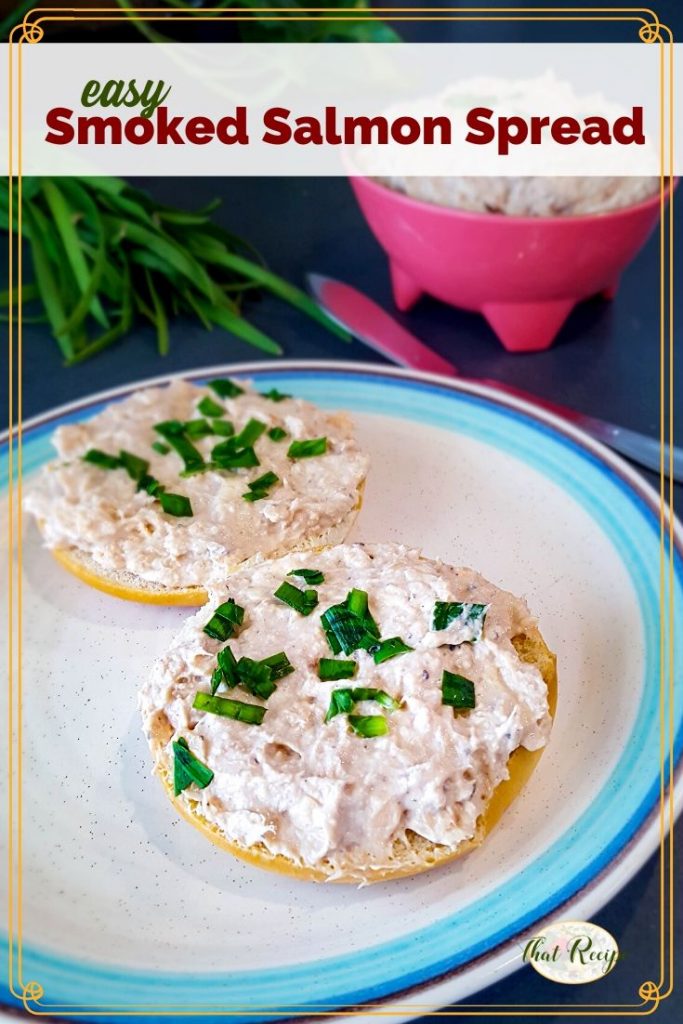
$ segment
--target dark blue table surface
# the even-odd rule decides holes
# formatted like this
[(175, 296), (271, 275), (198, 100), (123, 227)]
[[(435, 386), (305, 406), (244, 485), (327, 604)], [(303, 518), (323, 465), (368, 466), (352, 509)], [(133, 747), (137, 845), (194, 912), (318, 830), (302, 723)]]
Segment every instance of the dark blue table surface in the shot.
[[(584, 411), (656, 435), (659, 421), (659, 257), (657, 237), (653, 237), (624, 276), (616, 301), (590, 300), (574, 311), (549, 352), (513, 357), (503, 350), (482, 318), (425, 299), (401, 321), (469, 375), (497, 378)], [(164, 202), (195, 207), (218, 195), (224, 199), (218, 220), (259, 247), (271, 267), (299, 284), (309, 269), (336, 275), (361, 287), (389, 309), (391, 300), (384, 257), (364, 223), (345, 181), (333, 179), (163, 179), (138, 180)], [(172, 326), (170, 355), (159, 358), (152, 329), (138, 326), (125, 341), (78, 367), (62, 368), (56, 346), (42, 325), (24, 328), (24, 417), (97, 390), (163, 373), (214, 364), (259, 358), (258, 352), (217, 329), (209, 334), (193, 323), (181, 322)], [(615, 935), (625, 956), (608, 977), (594, 986), (561, 986), (545, 980), (527, 967), (478, 994), (459, 1009), (474, 1017), (474, 1003), (492, 1006), (534, 1004), (559, 1008), (544, 1019), (555, 1020), (583, 1004), (636, 1004), (638, 984), (659, 975), (659, 863), (654, 856), (625, 888), (593, 918)], [(382, 361), (358, 342), (343, 343), (278, 301), (263, 297), (248, 310), (251, 320), (282, 343), (287, 357)], [(541, 31), (534, 27), (412, 26), (399, 25), (404, 37), (418, 39), (568, 39), (553, 25)], [(683, 30), (683, 4), (658, 4), (658, 14), (676, 30)], [(670, 998), (656, 1012), (663, 1024), (674, 1021), (674, 1001)], [(595, 28), (572, 27), (572, 39), (597, 39)], [(676, 947), (683, 945), (680, 922), (676, 925)], [(681, 374), (677, 370), (676, 393), (683, 393)], [(678, 213), (676, 221), (679, 236), (683, 226)], [(500, 1020), (486, 1015), (477, 1020)]]

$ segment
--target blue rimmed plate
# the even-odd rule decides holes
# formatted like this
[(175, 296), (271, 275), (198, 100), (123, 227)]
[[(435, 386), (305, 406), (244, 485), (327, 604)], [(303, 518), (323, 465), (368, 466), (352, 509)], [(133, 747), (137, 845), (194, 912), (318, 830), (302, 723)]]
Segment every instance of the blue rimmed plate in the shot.
[[(464, 997), (519, 966), (522, 939), (545, 917), (588, 918), (627, 881), (655, 848), (659, 837), (660, 699), (668, 715), (667, 696), (660, 688), (660, 550), (658, 497), (621, 460), (545, 412), (483, 387), (370, 365), (293, 362), (209, 368), (187, 376), (197, 380), (231, 372), (353, 414), (373, 463), (355, 539), (403, 541), (456, 564), (470, 564), (499, 584), (526, 597), (559, 661), (559, 706), (551, 742), (527, 788), (480, 850), (453, 864), (419, 877), (362, 889), (297, 882), (253, 869), (220, 852), (175, 816), (150, 768), (135, 706), (136, 686), (176, 631), (186, 611), (126, 604), (91, 590), (65, 574), (42, 548), (33, 524), (23, 523), (23, 865), (21, 978), (16, 954), (14, 987), (36, 981), (43, 993), (33, 1007), (41, 1013), (122, 1016), (132, 1011), (273, 1014), (330, 1009), (376, 1000), (390, 1004), (396, 1017), (408, 1018)], [(51, 455), (49, 436), (59, 423), (86, 418), (133, 387), (96, 396), (37, 418), (24, 428), (24, 484)], [(683, 569), (679, 552), (674, 563), (675, 603), (682, 608)], [(683, 733), (679, 706), (674, 724), (676, 754)], [(8, 516), (6, 489), (2, 501), (3, 526)]]

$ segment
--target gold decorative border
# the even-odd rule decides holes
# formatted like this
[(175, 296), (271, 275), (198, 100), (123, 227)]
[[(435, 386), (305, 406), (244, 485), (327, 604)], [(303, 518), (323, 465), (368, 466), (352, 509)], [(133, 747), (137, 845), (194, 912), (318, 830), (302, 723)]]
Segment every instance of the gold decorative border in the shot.
[[(639, 25), (638, 34), (643, 43), (660, 45), (660, 387), (660, 644), (662, 675), (660, 682), (660, 971), (658, 983), (647, 979), (638, 987), (639, 1004), (579, 1004), (582, 1009), (568, 1010), (561, 1004), (470, 1004), (462, 1009), (442, 1009), (429, 1004), (384, 1002), (384, 1009), (373, 1009), (374, 1005), (327, 1008), (315, 1006), (263, 1008), (254, 1011), (156, 1005), (148, 1009), (132, 1004), (92, 1005), (45, 1003), (43, 986), (35, 980), (23, 981), (22, 942), (22, 788), (22, 527), (22, 248), (9, 232), (9, 412), (8, 470), (9, 519), (8, 530), (9, 563), (12, 567), (15, 539), (17, 548), (17, 575), (9, 574), (9, 690), (8, 723), (9, 740), (8, 811), (10, 890), (8, 904), (9, 961), (9, 990), (29, 1014), (37, 1016), (269, 1016), (302, 1015), (306, 1017), (350, 1015), (394, 1016), (405, 1012), (441, 1016), (643, 1016), (653, 1014), (674, 989), (674, 839), (673, 829), (674, 793), (673, 733), (674, 519), (673, 482), (673, 209), (674, 205), (673, 144), (673, 33), (650, 8), (576, 7), (423, 7), (409, 8), (373, 7), (371, 11), (343, 11), (332, 8), (274, 8), (266, 6), (252, 9), (198, 8), (196, 15), (171, 8), (33, 8), (9, 34), (9, 223), (13, 218), (12, 180), (16, 175), (18, 238), (22, 223), (22, 46), (42, 41), (47, 23), (138, 20), (177, 21), (320, 20), (369, 21), (382, 14), (394, 21), (435, 21), (632, 22)], [(17, 295), (16, 328), (13, 295), (15, 263)], [(666, 696), (670, 702), (668, 728), (665, 716)], [(14, 115), (18, 134), (14, 153)]]

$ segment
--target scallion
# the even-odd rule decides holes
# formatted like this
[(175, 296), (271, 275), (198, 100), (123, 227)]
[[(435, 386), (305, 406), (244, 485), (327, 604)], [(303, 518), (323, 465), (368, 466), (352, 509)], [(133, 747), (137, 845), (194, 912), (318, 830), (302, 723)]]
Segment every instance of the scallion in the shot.
[(162, 491), (157, 496), (164, 512), (175, 517), (193, 517), (193, 512), (190, 500), (188, 497), (174, 493)]
[(91, 448), (82, 456), (82, 460), (102, 468), (110, 470), (121, 468), (121, 463), (118, 457), (108, 454), (97, 448)]
[(277, 426), (268, 430), (268, 437), (273, 441), (277, 442), (283, 439), (287, 436), (287, 432), (281, 427)]
[(266, 708), (261, 706), (243, 702), (228, 698), (208, 694), (199, 690), (194, 697), (193, 708), (249, 724), (260, 725), (266, 713)]
[(226, 412), (225, 408), (220, 405), (209, 396), (205, 396), (198, 404), (197, 409), (204, 417), (214, 418), (223, 416)]
[(268, 496), (270, 488), (279, 482), (279, 477), (270, 470), (257, 479), (248, 484), (249, 491), (242, 495), (245, 500), (252, 502), (262, 499)]
[(187, 741), (182, 737), (172, 743), (174, 755), (174, 795), (177, 796), (193, 783), (200, 788), (204, 788), (214, 779), (214, 773), (190, 751)]
[(315, 590), (309, 589), (302, 591), (285, 580), (274, 593), (275, 597), (295, 610), (300, 614), (307, 617), (315, 608), (318, 604), (318, 596)]
[(318, 676), (323, 682), (352, 678), (356, 673), (358, 666), (356, 662), (352, 660), (342, 660), (326, 658), (320, 658), (318, 664)]
[(164, 455), (168, 454), (171, 450), (170, 447), (162, 442), (157, 441), (152, 443), (151, 448), (159, 454)]
[(363, 738), (371, 738), (386, 735), (388, 731), (388, 724), (386, 719), (382, 716), (366, 716), (350, 714), (346, 717), (352, 730)]
[(280, 392), (277, 388), (273, 387), (267, 392), (262, 392), (262, 396), (274, 402), (278, 403), (284, 400), (288, 399), (292, 397), (291, 395)]
[[(186, 425), (174, 420), (156, 424), (153, 428), (161, 435), (183, 460), (185, 471), (195, 472), (205, 468), (203, 456), (188, 439), (184, 432)], [(180, 425), (180, 431), (177, 430)]]
[(470, 710), (476, 706), (474, 682), (461, 675), (444, 670), (442, 678), (442, 704), (454, 707), (455, 712), (462, 710)]
[(327, 450), (327, 437), (297, 441), (292, 442), (289, 447), (287, 454), (289, 458), (294, 459), (308, 458), (325, 454)]
[(379, 641), (377, 649), (373, 650), (372, 654), (375, 664), (380, 664), (401, 654), (412, 651), (414, 649), (408, 645), (399, 637), (395, 637)]
[[(240, 683), (240, 678), (237, 666), (237, 661), (230, 647), (228, 645), (217, 653), (217, 668), (212, 677), (212, 695), (216, 692), (217, 686), (222, 681), (228, 688), (232, 688)], [(217, 672), (219, 674), (216, 686), (213, 686)]]
[(456, 622), (461, 622), (462, 626), (471, 628), (473, 641), (481, 637), (485, 620), (489, 605), (478, 603), (454, 602), (435, 602), (432, 625), (433, 630), (443, 630)]
[(234, 435), (234, 426), (230, 421), (221, 419), (213, 419), (211, 423), (212, 429), (212, 433), (219, 436), (229, 437)]
[(276, 686), (273, 681), (270, 667), (266, 664), (247, 657), (241, 657), (237, 663), (237, 670), (240, 681), (244, 688), (253, 695), (266, 700), (275, 692)]
[(213, 434), (213, 428), (207, 419), (199, 418), (184, 422), (186, 436), (192, 440), (196, 440)]
[(244, 617), (244, 609), (235, 603), (234, 599), (230, 598), (215, 609), (212, 616), (203, 628), (203, 632), (209, 636), (220, 641), (225, 641), (231, 638), (238, 627), (242, 625)]
[(119, 450), (119, 460), (121, 467), (125, 469), (131, 479), (138, 483), (147, 473), (149, 466), (148, 461), (124, 450)]
[(354, 702), (351, 689), (336, 689), (331, 693), (329, 707), (324, 720), (327, 723), (339, 714), (347, 714), (353, 710), (354, 706)]
[(367, 650), (378, 643), (377, 637), (370, 632), (364, 620), (360, 618), (348, 609), (345, 603), (328, 608), (321, 616), (321, 622), (331, 648), (334, 654), (342, 653), (348, 655), (359, 649)]
[(303, 569), (294, 569), (286, 574), (289, 576), (301, 577), (308, 584), (314, 586), (322, 584), (325, 578), (323, 573), (319, 570), (302, 568)]
[(221, 398), (234, 398), (244, 393), (244, 390), (231, 380), (227, 379), (215, 379), (208, 382), (208, 386)]
[(253, 446), (256, 441), (267, 430), (267, 424), (255, 418), (251, 418), (238, 434), (234, 436), (233, 441), (235, 448), (244, 448)]

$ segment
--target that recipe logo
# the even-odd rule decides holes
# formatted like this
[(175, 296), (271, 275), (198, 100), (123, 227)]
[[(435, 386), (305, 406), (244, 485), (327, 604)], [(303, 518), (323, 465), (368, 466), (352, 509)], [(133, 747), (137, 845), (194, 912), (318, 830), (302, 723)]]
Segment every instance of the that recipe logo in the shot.
[(531, 965), (539, 974), (550, 980), (563, 984), (580, 984), (596, 981), (610, 973), (616, 965), (620, 957), (619, 947), (615, 939), (608, 931), (590, 922), (574, 921), (564, 921), (551, 924), (527, 939), (522, 951), (522, 961)]
[(173, 87), (162, 81), (92, 80), (85, 83), (80, 96), (81, 108), (114, 108), (118, 113), (79, 113), (67, 106), (54, 106), (47, 112), (45, 141), (53, 145), (103, 146), (136, 145), (206, 145), (215, 141), (228, 146), (248, 146), (253, 139), (272, 146), (392, 146), (451, 146), (463, 144), (492, 147), (499, 156), (507, 156), (514, 147), (554, 143), (565, 147), (579, 142), (591, 146), (644, 146), (643, 106), (633, 106), (630, 113), (612, 117), (601, 115), (577, 117), (568, 114), (557, 116), (499, 114), (490, 106), (478, 105), (460, 113), (416, 116), (398, 113), (369, 115), (342, 114), (335, 105), (326, 105), (320, 114), (297, 113), (284, 106), (273, 106), (253, 114), (246, 105), (238, 105), (219, 117), (173, 115), (166, 104)]

